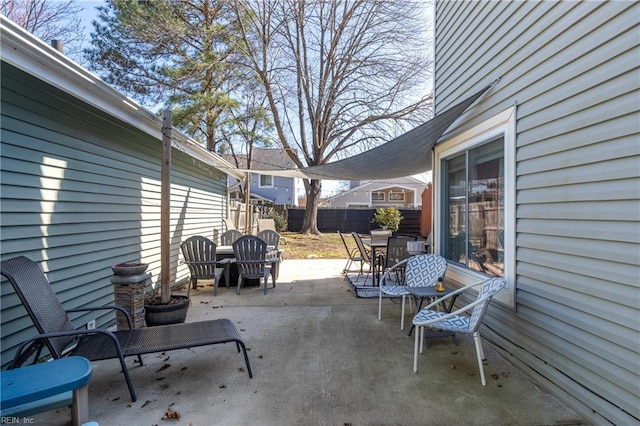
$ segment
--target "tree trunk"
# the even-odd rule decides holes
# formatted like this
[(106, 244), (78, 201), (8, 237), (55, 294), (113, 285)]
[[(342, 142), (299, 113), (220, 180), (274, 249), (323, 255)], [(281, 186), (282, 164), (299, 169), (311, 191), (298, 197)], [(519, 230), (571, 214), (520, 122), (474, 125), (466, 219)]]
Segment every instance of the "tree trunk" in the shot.
[(321, 180), (309, 180), (305, 179), (304, 182), (307, 199), (306, 207), (302, 226), (301, 233), (308, 234), (320, 234), (317, 224), (317, 212), (320, 199), (321, 189)]

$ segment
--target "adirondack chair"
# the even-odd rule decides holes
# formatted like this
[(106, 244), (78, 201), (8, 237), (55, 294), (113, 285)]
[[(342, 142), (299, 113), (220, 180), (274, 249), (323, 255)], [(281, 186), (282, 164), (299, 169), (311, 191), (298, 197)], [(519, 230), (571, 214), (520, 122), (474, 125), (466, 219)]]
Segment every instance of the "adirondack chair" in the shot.
[(231, 259), (223, 259), (217, 260), (216, 253), (216, 244), (207, 238), (202, 236), (191, 236), (181, 244), (181, 249), (185, 262), (190, 270), (190, 284), (188, 287), (188, 296), (191, 288), (197, 288), (197, 283), (198, 279), (214, 279), (214, 296), (216, 296), (220, 278), (224, 273), (225, 283), (228, 289), (229, 286), (230, 264)]
[(284, 254), (285, 250), (279, 247), (279, 245), (281, 238), (279, 233), (273, 230), (267, 229), (259, 232), (257, 236), (266, 242), (268, 246), (273, 246), (276, 253), (275, 257), (272, 261), (272, 267), (275, 268), (275, 274), (277, 278), (279, 274), (279, 263), (284, 262)]
[(239, 274), (236, 292), (239, 294), (242, 284), (245, 279), (258, 279), (264, 281), (264, 293), (266, 296), (268, 279), (271, 274), (273, 287), (276, 288), (276, 272), (272, 267), (272, 261), (267, 256), (267, 243), (259, 237), (248, 235), (242, 237), (233, 243), (235, 262), (238, 267)]
[(232, 229), (234, 230), (228, 230), (221, 234), (220, 237), (220, 245), (225, 246), (229, 246), (233, 244), (236, 240), (243, 236), (242, 232), (238, 230)]
[[(136, 356), (142, 366), (142, 355), (145, 354), (217, 344), (234, 342), (238, 351), (242, 350), (250, 379), (252, 375), (246, 348), (233, 322), (228, 319), (220, 319), (135, 329), (131, 329), (131, 320), (127, 311), (118, 306), (87, 307), (76, 309), (65, 310), (52, 288), (48, 280), (35, 262), (23, 256), (1, 261), (0, 271), (10, 282), (32, 320), (39, 334), (28, 339), (19, 346), (10, 368), (16, 368), (28, 361), (32, 356), (35, 363), (45, 345), (53, 358), (58, 359), (68, 352), (72, 355), (84, 357), (92, 361), (118, 358), (133, 402), (137, 399), (124, 357)], [(119, 310), (126, 318), (130, 329), (114, 331), (103, 329), (75, 329), (67, 313), (94, 310)]]

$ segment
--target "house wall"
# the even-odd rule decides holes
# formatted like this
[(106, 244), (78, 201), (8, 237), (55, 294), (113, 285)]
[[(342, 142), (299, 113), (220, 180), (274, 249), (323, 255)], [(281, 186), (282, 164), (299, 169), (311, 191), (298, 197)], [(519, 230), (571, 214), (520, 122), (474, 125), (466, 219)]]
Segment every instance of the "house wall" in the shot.
[(640, 223), (639, 134), (638, 21), (640, 2), (461, 2), (437, 1), (435, 8), (435, 92), (436, 112), (443, 111), (500, 76), (501, 80), (450, 129), (449, 139), (517, 104), (515, 165), (516, 171), (515, 247), (516, 311), (493, 304), (485, 318), (484, 335), (542, 385), (550, 389), (592, 423), (636, 424), (640, 419), (640, 343)]
[(279, 176), (273, 176), (273, 187), (259, 187), (259, 174), (251, 174), (251, 192), (274, 201), (275, 204), (287, 205), (288, 206), (296, 204), (296, 194), (294, 178), (283, 177)]
[[(3, 62), (1, 70), (1, 93), (0, 206), (1, 259), (24, 255), (39, 262), (66, 309), (114, 303), (111, 265), (129, 261), (148, 262), (154, 288), (159, 285), (160, 261), (160, 214), (161, 130), (158, 126), (158, 137), (154, 138)], [(213, 228), (222, 229), (226, 203), (226, 175), (179, 150), (173, 149), (171, 185), (171, 275), (175, 282), (189, 277), (187, 268), (180, 264), (179, 244), (194, 233), (212, 237)], [(9, 283), (3, 278), (1, 285), (2, 346), (2, 365), (9, 361), (17, 345), (36, 332)], [(95, 317), (98, 326), (114, 323), (113, 314), (73, 315), (72, 320), (79, 327)]]
[[(252, 172), (251, 177), (250, 189), (251, 193), (272, 200), (276, 204), (288, 206), (293, 206), (297, 205), (296, 190), (296, 186), (295, 179), (281, 176), (273, 176), (273, 187), (259, 187), (259, 174), (253, 174)], [(232, 186), (238, 183), (238, 179), (231, 177), (229, 179), (229, 186)]]
[[(421, 206), (422, 202), (421, 194), (427, 186), (424, 184), (419, 184), (404, 178), (399, 178), (392, 181), (384, 182), (372, 182), (366, 183), (334, 196), (326, 200), (326, 204), (331, 207), (387, 207), (408, 208)], [(405, 191), (405, 201), (390, 201), (388, 195), (390, 191), (395, 192)], [(385, 193), (385, 201), (372, 201), (370, 192), (379, 190)]]

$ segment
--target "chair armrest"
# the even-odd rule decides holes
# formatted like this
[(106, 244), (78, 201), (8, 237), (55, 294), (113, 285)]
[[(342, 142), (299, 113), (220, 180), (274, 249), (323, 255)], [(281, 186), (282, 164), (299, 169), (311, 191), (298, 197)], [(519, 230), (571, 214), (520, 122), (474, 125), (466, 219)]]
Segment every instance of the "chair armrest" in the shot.
[(452, 297), (456, 297), (460, 294), (474, 287), (482, 285), (482, 282), (478, 282), (476, 283), (467, 285), (456, 290), (450, 293), (445, 296), (439, 298), (423, 308), (424, 309), (429, 309), (439, 304), (452, 298)]
[[(463, 313), (472, 309), (477, 305), (484, 302), (485, 298), (481, 298), (455, 311), (441, 316), (433, 319), (418, 323), (414, 323), (414, 325), (425, 326), (435, 323), (437, 323), (455, 316), (458, 316)], [(437, 299), (437, 303), (442, 303), (444, 298), (440, 298), (442, 299)], [(425, 310), (428, 308), (426, 307), (421, 310)], [(433, 303), (429, 305), (430, 307)]]
[(383, 285), (389, 276), (392, 271), (406, 264), (408, 260), (408, 258), (406, 258), (388, 268), (386, 268), (381, 280), (381, 285)]
[(20, 360), (22, 352), (26, 346), (33, 342), (51, 338), (69, 336), (77, 336), (93, 334), (103, 334), (108, 336), (111, 340), (119, 354), (122, 354), (122, 350), (116, 336), (111, 331), (104, 329), (94, 329), (90, 330), (73, 330), (58, 332), (39, 334), (24, 341), (19, 347), (11, 363), (9, 364), (8, 369), (13, 369), (18, 367), (21, 365), (18, 361)]
[(95, 311), (100, 310), (117, 310), (121, 312), (126, 318), (129, 329), (132, 329), (132, 325), (130, 316), (127, 310), (120, 306), (116, 305), (106, 305), (99, 307), (87, 307), (65, 310), (66, 313), (73, 312)]

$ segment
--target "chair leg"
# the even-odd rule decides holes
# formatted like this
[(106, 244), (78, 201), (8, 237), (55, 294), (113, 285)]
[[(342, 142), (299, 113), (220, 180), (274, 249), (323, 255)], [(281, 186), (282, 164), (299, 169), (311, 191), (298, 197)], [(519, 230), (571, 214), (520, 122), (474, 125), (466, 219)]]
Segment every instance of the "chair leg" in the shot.
[(483, 365), (482, 361), (483, 357), (483, 351), (479, 333), (475, 332), (473, 335), (473, 338), (475, 342), (477, 357), (480, 372), (482, 385), (486, 387), (486, 382)]
[(230, 263), (228, 262), (226, 263), (225, 263), (223, 271), (225, 279), (225, 282), (226, 288), (229, 288), (230, 284)]
[(405, 301), (406, 297), (403, 293), (402, 298), (401, 317), (401, 330), (404, 330), (404, 326), (405, 310)]
[(265, 296), (267, 294), (267, 290), (268, 280), (269, 274), (266, 274), (264, 278), (264, 289), (263, 291)]
[(219, 284), (220, 276), (218, 276), (214, 278), (214, 297), (217, 296), (217, 292)]
[(243, 279), (241, 273), (238, 278), (236, 293), (238, 296), (240, 293), (240, 292), (242, 281)]
[(417, 364), (419, 348), (419, 336), (421, 332), (422, 327), (418, 326), (417, 326), (415, 331), (414, 350), (414, 362), (413, 369), (414, 373), (417, 373)]
[(381, 319), (382, 301), (383, 296), (382, 298), (383, 293), (380, 287), (379, 290), (379, 303), (378, 318), (379, 322)]

